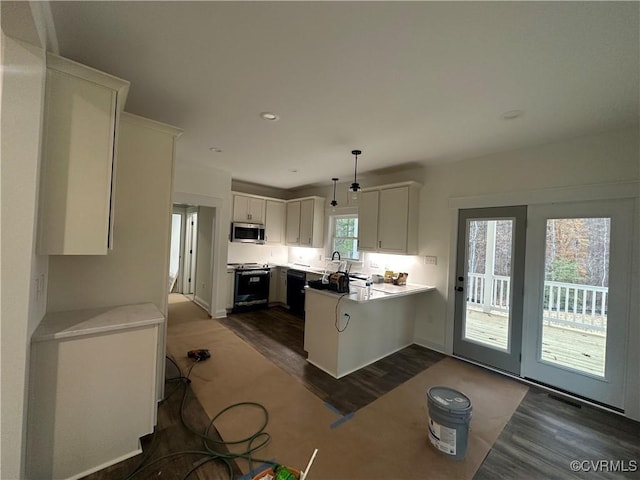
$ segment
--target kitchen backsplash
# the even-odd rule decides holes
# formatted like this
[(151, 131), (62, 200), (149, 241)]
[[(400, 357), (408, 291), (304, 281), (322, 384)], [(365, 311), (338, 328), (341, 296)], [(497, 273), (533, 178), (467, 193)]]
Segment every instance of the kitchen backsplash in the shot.
[(287, 263), (288, 259), (288, 247), (281, 245), (263, 245), (244, 243), (229, 242), (228, 247), (228, 252), (227, 263), (249, 263), (253, 262), (260, 263)]
[[(335, 266), (326, 264), (332, 257), (327, 257), (324, 249), (318, 248), (293, 247), (236, 243), (230, 242), (228, 248), (228, 263), (250, 262), (280, 264), (299, 264), (321, 269), (326, 267), (330, 271), (335, 270)], [(415, 256), (369, 253), (363, 253), (362, 262), (352, 262), (351, 271), (367, 274), (384, 274), (386, 270), (409, 273), (408, 283), (429, 284), (430, 269), (436, 268), (432, 265), (424, 265), (424, 256)]]
[[(429, 269), (434, 267), (431, 265), (425, 265), (423, 256), (396, 255), (390, 254), (368, 253), (364, 253), (360, 262), (349, 261), (352, 263), (351, 272), (360, 272), (367, 275), (372, 274), (378, 274), (383, 275), (387, 269), (396, 272), (394, 273), (404, 272), (409, 274), (408, 279), (408, 283), (418, 283), (429, 284)], [(302, 264), (317, 268), (325, 268), (326, 262), (331, 260), (331, 257), (326, 257), (324, 249), (319, 249), (295, 247), (290, 247), (288, 251), (288, 262), (292, 264)], [(333, 270), (334, 266), (329, 265), (328, 269)]]

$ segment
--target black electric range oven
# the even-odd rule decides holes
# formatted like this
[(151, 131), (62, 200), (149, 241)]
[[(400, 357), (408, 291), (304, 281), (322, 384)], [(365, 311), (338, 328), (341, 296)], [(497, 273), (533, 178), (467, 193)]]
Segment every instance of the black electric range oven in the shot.
[(264, 308), (268, 307), (269, 290), (271, 271), (268, 265), (253, 263), (240, 263), (238, 264), (227, 264), (235, 269), (233, 308), (234, 313)]

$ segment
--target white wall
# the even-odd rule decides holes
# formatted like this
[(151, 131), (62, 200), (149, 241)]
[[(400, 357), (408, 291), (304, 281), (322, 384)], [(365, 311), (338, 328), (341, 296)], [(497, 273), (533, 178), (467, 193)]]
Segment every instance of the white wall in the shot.
[(235, 192), (241, 192), (266, 197), (285, 199), (292, 198), (291, 194), (288, 190), (262, 185), (255, 184), (232, 179), (232, 184), (231, 189)]
[(174, 179), (173, 202), (178, 203), (212, 207), (216, 209), (215, 220), (215, 233), (213, 251), (213, 262), (214, 278), (212, 289), (210, 313), (215, 317), (222, 317), (226, 316), (225, 302), (226, 298), (226, 270), (228, 238), (231, 214), (231, 173), (212, 167), (199, 164), (185, 164), (180, 162), (176, 164)]
[(639, 179), (638, 146), (638, 133), (633, 128), (594, 136), (578, 138), (528, 149), (501, 153), (480, 158), (426, 168), (424, 175), (420, 209), (420, 255), (437, 255), (438, 266), (424, 266), (416, 270), (413, 280), (434, 285), (439, 290), (428, 297), (426, 315), (416, 324), (416, 337), (426, 345), (445, 348), (445, 341), (448, 293), (451, 289), (449, 274), (449, 261), (455, 253), (450, 251), (452, 219), (449, 203), (451, 198), (478, 196), (502, 193), (509, 194), (514, 204), (518, 204), (518, 200), (526, 202), (526, 192), (555, 187), (577, 186), (635, 180)]
[(263, 245), (243, 243), (233, 242), (229, 242), (228, 247), (228, 263), (235, 263), (249, 262), (262, 263), (267, 263), (280, 264), (287, 263), (288, 259), (288, 248), (283, 245)]
[(171, 199), (174, 135), (159, 128), (156, 123), (139, 117), (123, 115), (120, 125), (116, 177), (113, 250), (102, 256), (50, 256), (49, 279), (48, 312), (149, 302), (155, 304), (161, 312), (166, 313), (169, 244), (171, 216)]
[(41, 130), (45, 72), (45, 59), (43, 50), (9, 38), (3, 32), (0, 36), (1, 72), (1, 176), (1, 262), (2, 266), (1, 289), (1, 363), (2, 367), (1, 444), (0, 479), (22, 478), (23, 463), (27, 379), (30, 337), (44, 315), (46, 293), (47, 257), (35, 256), (35, 233), (37, 213), (37, 197), (39, 181)]
[(215, 209), (210, 207), (200, 207), (198, 210), (198, 220), (196, 256), (196, 270), (194, 282), (194, 287), (195, 301), (207, 310), (210, 310), (212, 291), (211, 287), (212, 251), (213, 246), (212, 239), (215, 213)]

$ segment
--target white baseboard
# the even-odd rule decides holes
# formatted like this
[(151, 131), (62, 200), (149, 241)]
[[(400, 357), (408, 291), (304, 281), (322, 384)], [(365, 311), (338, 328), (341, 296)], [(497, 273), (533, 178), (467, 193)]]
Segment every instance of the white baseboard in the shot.
[(221, 309), (216, 311), (215, 314), (215, 318), (226, 318), (227, 316), (227, 312), (226, 307), (225, 309)]
[(65, 480), (75, 480), (80, 479), (86, 477), (86, 476), (104, 469), (110, 466), (140, 454), (143, 452), (141, 445), (139, 448), (131, 452), (129, 452), (119, 457), (113, 459), (84, 471), (81, 473), (73, 475)]
[(197, 296), (194, 296), (194, 302), (198, 305), (204, 309), (209, 313), (210, 306), (208, 302), (204, 301), (204, 300)]
[(452, 352), (448, 352), (445, 345), (433, 342), (425, 338), (414, 338), (414, 344), (427, 348), (446, 355), (452, 355)]

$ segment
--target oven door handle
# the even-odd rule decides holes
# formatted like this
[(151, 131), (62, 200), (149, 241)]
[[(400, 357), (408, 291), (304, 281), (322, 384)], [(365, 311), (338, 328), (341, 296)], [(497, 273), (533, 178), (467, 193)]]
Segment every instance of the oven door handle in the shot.
[(270, 272), (266, 270), (242, 270), (240, 271), (236, 271), (236, 275), (251, 275), (255, 276), (258, 275), (262, 276), (266, 276), (270, 274)]

